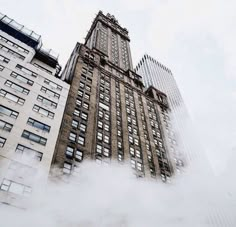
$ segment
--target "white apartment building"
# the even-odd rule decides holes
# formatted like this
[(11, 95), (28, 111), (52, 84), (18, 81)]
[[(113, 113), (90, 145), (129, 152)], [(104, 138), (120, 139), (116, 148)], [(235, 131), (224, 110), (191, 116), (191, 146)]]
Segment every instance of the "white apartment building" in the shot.
[(39, 175), (45, 180), (49, 171), (61, 123), (69, 89), (69, 85), (61, 80), (57, 78), (60, 68), (56, 55), (50, 50), (46, 50), (42, 48), (41, 36), (19, 24), (5, 15), (0, 14), (0, 203), (13, 204), (16, 206), (21, 206), (22, 200), (35, 190), (33, 186), (38, 179)]

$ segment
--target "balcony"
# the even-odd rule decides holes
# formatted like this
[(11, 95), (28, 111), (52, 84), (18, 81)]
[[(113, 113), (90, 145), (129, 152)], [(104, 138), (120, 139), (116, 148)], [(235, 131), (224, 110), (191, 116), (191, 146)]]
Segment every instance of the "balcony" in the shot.
[(29, 46), (30, 46), (35, 49), (38, 48), (40, 48), (42, 45), (41, 36), (37, 34), (33, 31), (18, 23), (12, 19), (8, 17), (8, 16), (1, 13), (0, 14), (0, 30), (1, 30), (12, 36), (17, 39)]

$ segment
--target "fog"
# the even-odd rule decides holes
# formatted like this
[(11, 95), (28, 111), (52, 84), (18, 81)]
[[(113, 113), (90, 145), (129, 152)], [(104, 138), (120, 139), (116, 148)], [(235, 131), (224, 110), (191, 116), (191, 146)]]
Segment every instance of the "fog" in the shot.
[(107, 166), (101, 166), (93, 162), (85, 162), (79, 169), (78, 175), (69, 177), (59, 176), (50, 180), (47, 187), (43, 191), (32, 194), (28, 205), (28, 209), (24, 210), (5, 205), (0, 205), (1, 221), (1, 226), (17, 227), (40, 226), (48, 227), (81, 226), (178, 226), (235, 226), (236, 222), (235, 213), (236, 200), (235, 191), (235, 183), (231, 177), (230, 172), (225, 173), (219, 176), (213, 176), (212, 173), (205, 164), (201, 164), (201, 160), (197, 159), (192, 163), (191, 167), (187, 167), (182, 173), (178, 174), (168, 183), (162, 183), (159, 179), (158, 181), (136, 178), (128, 165), (124, 165), (115, 164)]

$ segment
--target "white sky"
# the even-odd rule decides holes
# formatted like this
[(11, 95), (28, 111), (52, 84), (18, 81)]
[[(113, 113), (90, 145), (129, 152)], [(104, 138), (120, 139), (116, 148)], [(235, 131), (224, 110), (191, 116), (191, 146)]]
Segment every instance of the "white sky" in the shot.
[(64, 65), (77, 41), (82, 42), (96, 14), (100, 9), (105, 13), (114, 14), (121, 25), (128, 29), (131, 40), (131, 48), (133, 60), (135, 66), (144, 53), (148, 53), (171, 69), (176, 79), (201, 140), (207, 148), (209, 156), (216, 170), (223, 171), (228, 164), (233, 167), (236, 148), (236, 125), (235, 121), (236, 111), (236, 85), (235, 74), (236, 66), (235, 62), (236, 48), (235, 42), (236, 38), (236, 3), (232, 0), (149, 0), (121, 0), (117, 1), (105, 0), (43, 0), (39, 1), (25, 0), (18, 1), (8, 0), (0, 0), (1, 12), (12, 18), (41, 35), (45, 46), (52, 49), (60, 54), (60, 62)]

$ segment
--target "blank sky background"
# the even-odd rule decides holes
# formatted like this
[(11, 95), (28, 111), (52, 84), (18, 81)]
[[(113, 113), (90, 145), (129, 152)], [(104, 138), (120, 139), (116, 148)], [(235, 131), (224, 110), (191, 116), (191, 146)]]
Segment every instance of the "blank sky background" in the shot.
[(235, 121), (236, 111), (236, 85), (235, 74), (236, 66), (235, 62), (236, 48), (235, 42), (236, 38), (236, 5), (235, 1), (205, 0), (164, 0), (122, 0), (118, 1), (104, 0), (44, 0), (40, 1), (24, 0), (18, 1), (0, 0), (1, 12), (12, 18), (41, 35), (45, 46), (52, 49), (60, 54), (59, 62), (64, 65), (77, 41), (82, 42), (96, 14), (100, 9), (105, 13), (114, 14), (120, 24), (128, 29), (131, 40), (131, 48), (134, 66), (145, 52), (147, 53), (171, 69), (176, 79), (201, 141), (205, 146), (216, 172), (224, 171), (226, 166), (233, 165), (236, 149), (236, 125)]

